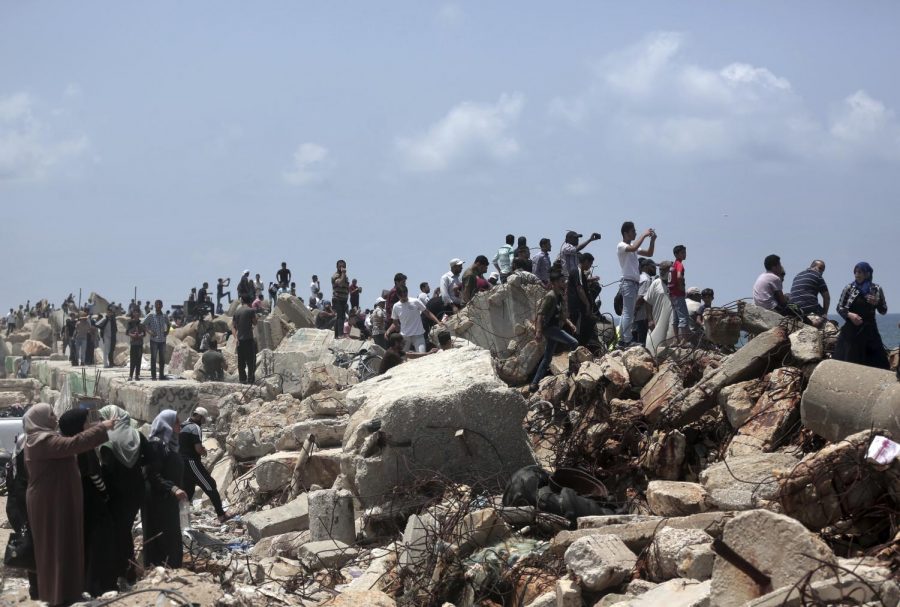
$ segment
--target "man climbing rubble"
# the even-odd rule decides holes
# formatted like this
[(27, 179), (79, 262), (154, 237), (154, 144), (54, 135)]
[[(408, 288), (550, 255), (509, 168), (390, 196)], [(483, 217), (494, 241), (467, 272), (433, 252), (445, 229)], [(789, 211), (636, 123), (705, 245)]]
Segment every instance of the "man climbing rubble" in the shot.
[(184, 464), (184, 474), (181, 488), (186, 492), (189, 501), (193, 500), (196, 487), (198, 484), (211, 501), (220, 522), (228, 521), (232, 517), (224, 510), (216, 482), (211, 476), (202, 462), (202, 457), (206, 455), (207, 451), (203, 444), (202, 425), (209, 416), (208, 411), (202, 407), (197, 407), (187, 422), (182, 427), (179, 436), (179, 448)]
[[(567, 318), (564, 292), (566, 287), (566, 278), (560, 273), (553, 271), (550, 275), (551, 290), (544, 296), (541, 302), (535, 323), (535, 339), (539, 344), (542, 339), (546, 338), (543, 358), (538, 366), (530, 386), (531, 393), (537, 391), (539, 382), (547, 371), (558, 344), (563, 344), (567, 349), (572, 350), (578, 347), (578, 340), (572, 335), (578, 332), (576, 326)], [(565, 328), (569, 329), (571, 333), (567, 332)]]

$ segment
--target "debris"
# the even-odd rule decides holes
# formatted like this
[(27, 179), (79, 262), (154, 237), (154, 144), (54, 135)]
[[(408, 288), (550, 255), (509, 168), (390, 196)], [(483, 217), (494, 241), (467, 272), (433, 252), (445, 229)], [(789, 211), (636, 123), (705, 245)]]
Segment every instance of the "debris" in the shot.
[(668, 481), (651, 481), (648, 485), (646, 492), (651, 511), (658, 516), (682, 516), (702, 512), (708, 509), (706, 502), (707, 497), (706, 492), (701, 485), (695, 483)]
[(281, 506), (244, 515), (243, 519), (249, 534), (256, 541), (269, 536), (295, 531), (307, 530), (309, 522), (308, 499), (306, 494), (303, 494), (293, 500)]
[(620, 584), (630, 575), (637, 561), (636, 557), (617, 536), (599, 534), (583, 537), (575, 541), (565, 552), (565, 562), (570, 572), (578, 578), (586, 589), (595, 592)]

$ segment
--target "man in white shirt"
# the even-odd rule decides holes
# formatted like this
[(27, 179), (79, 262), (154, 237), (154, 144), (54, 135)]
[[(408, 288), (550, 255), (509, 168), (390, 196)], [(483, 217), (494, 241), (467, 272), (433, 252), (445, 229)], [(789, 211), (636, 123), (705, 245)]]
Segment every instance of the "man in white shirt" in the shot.
[(492, 262), (498, 273), (500, 282), (505, 283), (507, 278), (512, 271), (511, 265), (514, 254), (515, 235), (508, 234), (504, 245), (500, 247)]
[(388, 338), (392, 332), (399, 331), (404, 340), (405, 351), (412, 349), (420, 353), (426, 352), (425, 330), (422, 321), (423, 314), (436, 324), (440, 324), (440, 320), (435, 317), (419, 299), (409, 299), (408, 289), (405, 285), (397, 286), (398, 302), (392, 306), (392, 323), (384, 336)]
[(783, 280), (785, 273), (779, 256), (773, 254), (766, 257), (764, 261), (765, 272), (758, 277), (753, 286), (753, 296), (755, 305), (784, 314), (787, 309), (788, 300), (783, 292)]
[(420, 292), (417, 299), (427, 306), (431, 291), (430, 286), (427, 281), (420, 283)]
[[(620, 286), (623, 302), (623, 311), (620, 320), (620, 339), (619, 346), (622, 350), (634, 344), (632, 333), (640, 276), (638, 256), (651, 257), (655, 250), (656, 232), (652, 229), (647, 229), (635, 243), (636, 230), (632, 221), (625, 221), (621, 227), (622, 241), (617, 246), (617, 254), (622, 273), (622, 278)], [(646, 249), (640, 249), (646, 238), (650, 238), (650, 246)]]
[(463, 269), (464, 261), (458, 258), (454, 258), (449, 261), (450, 270), (442, 276), (440, 287), (441, 296), (448, 314), (457, 313), (462, 306), (460, 296), (462, 287), (461, 274)]

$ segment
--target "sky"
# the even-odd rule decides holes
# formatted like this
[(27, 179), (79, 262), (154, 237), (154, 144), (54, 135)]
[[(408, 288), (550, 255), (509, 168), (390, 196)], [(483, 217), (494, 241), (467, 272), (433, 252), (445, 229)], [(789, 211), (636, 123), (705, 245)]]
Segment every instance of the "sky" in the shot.
[[(687, 286), (713, 287), (719, 305), (748, 296), (767, 254), (780, 254), (789, 279), (817, 257), (827, 261), (826, 277), (835, 299), (860, 259), (871, 263), (890, 305), (900, 299), (896, 246), (900, 192), (900, 79), (900, 4), (893, 2), (565, 2), (229, 2), (0, 2), (0, 239), (4, 271), (0, 309), (46, 297), (57, 304), (69, 293), (97, 291), (112, 300), (162, 298), (167, 305), (185, 300), (190, 288), (226, 275), (235, 283), (245, 268), (271, 282), (281, 261), (287, 262), (304, 297), (313, 272), (325, 279), (342, 257), (363, 288), (363, 303), (368, 306), (399, 270), (408, 275), (412, 292), (423, 279), (435, 287), (453, 257), (493, 256), (506, 234), (527, 235), (530, 247), (549, 236), (555, 255), (567, 229), (603, 235), (588, 247), (604, 285), (620, 276), (615, 250), (623, 220), (658, 232), (655, 260), (671, 259), (675, 244), (687, 245)], [(604, 310), (610, 310), (615, 285), (604, 290)]]

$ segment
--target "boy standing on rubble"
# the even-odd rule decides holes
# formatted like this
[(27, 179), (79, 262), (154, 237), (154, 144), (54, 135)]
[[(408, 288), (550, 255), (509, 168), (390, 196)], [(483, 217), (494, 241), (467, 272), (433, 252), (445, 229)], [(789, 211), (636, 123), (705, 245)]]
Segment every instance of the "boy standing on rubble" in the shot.
[(686, 246), (677, 244), (673, 249), (673, 254), (675, 258), (670, 274), (669, 286), (669, 295), (673, 313), (672, 321), (676, 337), (680, 343), (689, 337), (691, 323), (687, 306), (686, 297), (685, 271), (683, 262), (686, 258)]
[[(542, 338), (546, 339), (544, 355), (536, 371), (530, 386), (531, 393), (538, 389), (538, 384), (546, 372), (556, 349), (557, 344), (563, 344), (567, 349), (572, 350), (578, 347), (578, 340), (572, 335), (578, 330), (566, 316), (566, 308), (564, 292), (566, 287), (566, 278), (559, 272), (554, 270), (549, 274), (551, 290), (543, 297), (535, 323), (535, 341), (540, 342)], [(565, 328), (569, 329), (571, 333), (567, 332)]]

